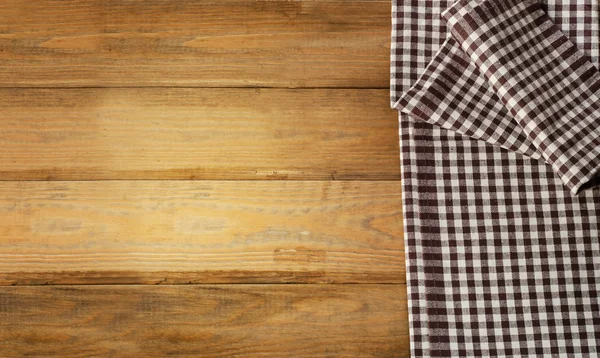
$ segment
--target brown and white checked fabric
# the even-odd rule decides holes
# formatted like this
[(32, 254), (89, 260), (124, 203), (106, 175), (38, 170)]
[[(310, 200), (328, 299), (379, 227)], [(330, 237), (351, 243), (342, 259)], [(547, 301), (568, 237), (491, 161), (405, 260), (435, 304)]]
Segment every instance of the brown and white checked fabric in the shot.
[(392, 80), (392, 103), (400, 112), (400, 124), (406, 254), (412, 355), (417, 357), (482, 356), (518, 356), (600, 357), (600, 190), (592, 179), (598, 170), (599, 124), (597, 73), (588, 60), (598, 67), (598, 6), (595, 0), (561, 1), (539, 1), (483, 0), (462, 1), (436, 0), (395, 0), (393, 11)]

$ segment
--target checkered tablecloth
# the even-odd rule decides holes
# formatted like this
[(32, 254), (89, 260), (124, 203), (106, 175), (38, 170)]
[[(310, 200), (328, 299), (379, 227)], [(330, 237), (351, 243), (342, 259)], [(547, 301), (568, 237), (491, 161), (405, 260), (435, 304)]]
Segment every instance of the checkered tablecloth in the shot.
[(412, 353), (414, 357), (487, 356), (517, 357), (521, 356), (600, 357), (600, 179), (600, 96), (598, 8), (597, 0), (465, 0), (394, 0), (391, 69), (391, 97), (393, 107), (399, 109), (408, 289)]

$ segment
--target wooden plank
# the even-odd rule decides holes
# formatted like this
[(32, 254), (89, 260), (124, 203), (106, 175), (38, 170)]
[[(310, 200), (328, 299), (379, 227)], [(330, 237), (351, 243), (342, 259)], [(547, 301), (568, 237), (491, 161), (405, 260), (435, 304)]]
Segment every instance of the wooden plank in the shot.
[(78, 357), (100, 356), (157, 357), (171, 356), (242, 357), (288, 356), (295, 357), (408, 357), (408, 340), (406, 294), (404, 285), (189, 285), (185, 286), (84, 286), (0, 287), (0, 349), (3, 357), (41, 356)]
[(340, 87), (389, 88), (390, 1), (354, 0), (294, 0), (179, 0), (175, 1), (153, 0), (40, 0), (36, 1), (2, 0), (0, 7), (0, 86), (141, 86), (282, 87)]
[(97, 89), (0, 89), (0, 112), (3, 116), (0, 127), (0, 180), (181, 179), (298, 179), (321, 180), (327, 179), (400, 180), (397, 113), (389, 109), (387, 90), (189, 89)]
[(355, 181), (316, 182), (292, 181), (100, 181), (68, 182), (39, 181), (18, 182), (0, 181), (0, 284), (139, 283), (238, 282), (405, 282), (401, 214), (401, 182)]

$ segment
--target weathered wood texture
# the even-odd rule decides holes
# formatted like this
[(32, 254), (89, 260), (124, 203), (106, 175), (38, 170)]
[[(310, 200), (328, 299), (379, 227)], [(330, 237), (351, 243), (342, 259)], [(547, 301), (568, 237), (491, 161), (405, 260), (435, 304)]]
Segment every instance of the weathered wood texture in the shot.
[(0, 287), (0, 349), (3, 357), (41, 356), (74, 357), (102, 356), (135, 357), (193, 356), (214, 357), (408, 357), (408, 342), (406, 296), (404, 285), (203, 285), (199, 286), (57, 286), (35, 287)]
[(0, 180), (80, 180), (113, 179), (315, 179), (321, 180), (338, 179), (394, 180), (400, 179), (397, 116), (388, 106), (388, 90), (184, 89), (151, 89), (0, 89), (0, 154)]
[(314, 87), (388, 88), (389, 82), (390, 1), (324, 0), (263, 0), (255, 1), (233, 0), (172, 0), (38, 0), (34, 1), (2, 0), (0, 8), (0, 86), (113, 86)]
[[(0, 182), (0, 284), (57, 283), (99, 283), (124, 274), (116, 283), (250, 282), (405, 282), (401, 214), (400, 182), (358, 181), (307, 182), (303, 181), (99, 181), (71, 182), (34, 181)], [(107, 271), (108, 277), (98, 279), (102, 271)], [(147, 272), (156, 272), (153, 279)]]
[(389, 0), (31, 0), (1, 0), (0, 5), (0, 269), (0, 356), (119, 357), (207, 356), (212, 357), (408, 357), (409, 351), (396, 112), (388, 109), (390, 8)]

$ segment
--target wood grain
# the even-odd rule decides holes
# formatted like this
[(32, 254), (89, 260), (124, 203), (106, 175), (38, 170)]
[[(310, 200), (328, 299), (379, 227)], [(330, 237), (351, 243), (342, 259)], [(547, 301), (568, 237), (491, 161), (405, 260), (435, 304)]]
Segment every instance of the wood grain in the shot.
[(408, 357), (408, 341), (406, 295), (404, 285), (189, 285), (185, 286), (82, 286), (0, 287), (0, 349), (3, 357), (41, 356), (76, 357), (102, 356), (135, 357), (193, 356), (212, 357), (254, 357), (277, 356), (304, 357)]
[(70, 86), (185, 86), (238, 87), (340, 87), (389, 88), (390, 1), (344, 0), (313, 1), (263, 0), (256, 1), (234, 0), (178, 0), (174, 1), (154, 0), (38, 0), (34, 1), (2, 0), (0, 7), (0, 86)]
[(209, 357), (409, 357), (409, 345), (401, 209), (397, 113), (389, 109), (390, 3), (386, 0), (4, 0), (0, 2), (0, 274), (0, 357), (129, 357), (198, 356)]
[(122, 283), (259, 282), (405, 282), (401, 214), (401, 195), (400, 182), (339, 181), (325, 182), (281, 181), (103, 181), (68, 182), (35, 181), (7, 181), (0, 184), (0, 284), (71, 283), (117, 282)]
[(0, 180), (87, 180), (110, 179), (295, 179), (326, 180), (332, 179), (395, 180), (400, 178), (397, 114), (388, 108), (388, 90), (354, 90), (208, 89), (151, 89), (0, 89), (0, 112), (3, 116), (0, 126)]

